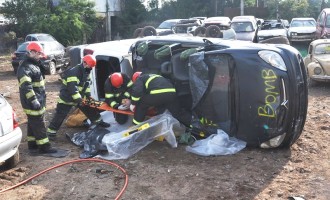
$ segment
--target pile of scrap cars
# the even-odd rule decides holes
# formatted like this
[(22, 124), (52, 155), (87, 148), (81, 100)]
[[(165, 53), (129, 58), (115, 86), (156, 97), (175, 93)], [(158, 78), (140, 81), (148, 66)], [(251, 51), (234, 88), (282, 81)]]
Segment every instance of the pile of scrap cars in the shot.
[[(217, 129), (225, 132), (231, 137), (244, 141), (248, 146), (266, 148), (290, 147), (301, 135), (306, 118), (308, 96), (306, 70), (301, 54), (294, 48), (285, 44), (261, 44), (230, 39), (226, 40), (222, 38), (200, 37), (178, 34), (161, 36), (151, 36), (79, 46), (77, 56), (82, 56), (86, 54), (94, 54), (97, 60), (96, 66), (92, 73), (91, 93), (93, 98), (100, 101), (104, 100), (104, 83), (110, 74), (117, 72), (123, 72), (130, 76), (136, 71), (159, 74), (171, 80), (175, 87), (182, 107), (194, 113), (200, 119), (209, 119)], [(115, 125), (107, 132), (103, 132), (102, 137), (85, 137), (81, 140), (96, 140), (85, 142), (92, 145), (83, 148), (88, 151), (91, 146), (96, 147), (93, 152), (84, 157), (95, 156), (102, 147), (109, 150), (105, 136), (120, 132), (128, 133), (124, 131), (132, 125)], [(140, 133), (136, 130), (132, 135)]]

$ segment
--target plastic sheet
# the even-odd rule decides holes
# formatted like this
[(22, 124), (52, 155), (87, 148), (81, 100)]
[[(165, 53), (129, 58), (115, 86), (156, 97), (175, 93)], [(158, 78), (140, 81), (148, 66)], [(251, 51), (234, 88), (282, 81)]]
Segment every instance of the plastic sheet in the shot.
[[(169, 143), (171, 147), (175, 148), (177, 147), (177, 143), (175, 135), (181, 134), (185, 131), (185, 127), (180, 124), (168, 111), (164, 112), (164, 113), (154, 117), (146, 121), (142, 124), (137, 126), (130, 127), (129, 129), (121, 131), (122, 132), (112, 133), (108, 134), (103, 137), (102, 142), (107, 148), (108, 154), (103, 155), (99, 156), (105, 159), (109, 160), (122, 159), (126, 159), (139, 151), (152, 142), (156, 139), (162, 137)], [(140, 128), (143, 126), (147, 128)], [(129, 132), (134, 132), (130, 134)], [(148, 124), (148, 126), (145, 125)]]
[(229, 137), (223, 130), (219, 129), (218, 128), (217, 133), (218, 134), (213, 134), (208, 137), (208, 138), (196, 141), (190, 146), (186, 146), (186, 151), (197, 154), (198, 155), (204, 156), (225, 155), (234, 154), (246, 147), (246, 142), (240, 140), (233, 137)]

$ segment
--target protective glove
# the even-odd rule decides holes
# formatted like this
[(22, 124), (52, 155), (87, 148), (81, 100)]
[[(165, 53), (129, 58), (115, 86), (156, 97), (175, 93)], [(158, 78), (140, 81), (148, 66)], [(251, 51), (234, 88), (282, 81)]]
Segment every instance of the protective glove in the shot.
[(127, 106), (124, 104), (123, 104), (119, 106), (118, 109), (119, 110), (129, 110), (129, 106)]
[(135, 105), (132, 105), (131, 103), (130, 107), (129, 107), (132, 112), (136, 111), (135, 110)]
[(32, 106), (33, 110), (38, 110), (42, 107), (41, 106), (38, 100), (36, 100), (36, 99), (32, 101)]

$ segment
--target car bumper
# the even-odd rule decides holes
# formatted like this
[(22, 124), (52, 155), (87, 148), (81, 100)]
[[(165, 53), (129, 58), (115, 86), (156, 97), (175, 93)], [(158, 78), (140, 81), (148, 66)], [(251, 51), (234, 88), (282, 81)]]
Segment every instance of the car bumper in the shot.
[(314, 35), (309, 35), (307, 36), (292, 36), (288, 39), (291, 41), (310, 41), (314, 40)]
[(0, 162), (4, 162), (5, 161), (14, 155), (17, 151), (21, 141), (22, 137), (22, 132), (20, 128), (18, 127), (11, 132), (1, 137), (0, 138)]
[(314, 80), (327, 82), (330, 81), (330, 76), (324, 75), (312, 75), (310, 78)]

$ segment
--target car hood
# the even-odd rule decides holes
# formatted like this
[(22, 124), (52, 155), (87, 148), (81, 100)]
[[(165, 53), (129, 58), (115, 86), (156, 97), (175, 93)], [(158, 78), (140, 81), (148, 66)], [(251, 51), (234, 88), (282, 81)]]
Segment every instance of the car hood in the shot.
[(318, 61), (323, 67), (328, 66), (329, 66), (330, 69), (330, 58), (329, 54), (322, 54), (324, 55), (320, 55), (314, 56), (314, 59)]
[(236, 39), (238, 40), (253, 41), (254, 35), (255, 37), (255, 32), (236, 32)]
[(259, 30), (258, 32), (258, 36), (287, 36), (287, 31), (284, 29), (274, 29), (272, 30)]
[(316, 27), (290, 27), (289, 30), (289, 32), (293, 32), (304, 33), (312, 33), (316, 31)]

